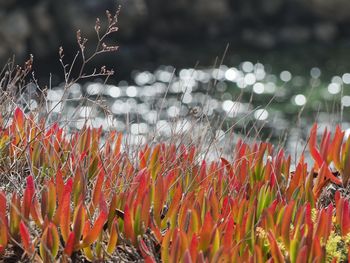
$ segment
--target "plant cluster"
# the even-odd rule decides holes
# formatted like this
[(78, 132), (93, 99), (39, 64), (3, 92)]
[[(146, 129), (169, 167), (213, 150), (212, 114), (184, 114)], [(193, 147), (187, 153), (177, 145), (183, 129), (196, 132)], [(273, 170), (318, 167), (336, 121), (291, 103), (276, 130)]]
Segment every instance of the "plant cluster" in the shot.
[[(10, 173), (12, 165), (17, 162), (25, 162), (29, 171), (23, 191), (7, 191), (14, 188), (3, 175), (2, 185), (8, 184), (7, 189), (0, 190), (0, 252), (4, 258), (8, 250), (14, 247), (24, 249), (24, 257), (40, 262), (68, 262), (71, 258), (83, 257), (89, 261), (114, 259), (129, 260), (143, 260), (147, 262), (222, 262), (306, 262), (343, 261), (348, 257), (350, 242), (350, 212), (348, 199), (336, 191), (334, 203), (322, 208), (318, 204), (319, 192), (330, 183), (343, 184), (348, 183), (346, 171), (349, 140), (342, 142), (344, 134), (338, 127), (332, 140), (329, 132), (325, 131), (319, 151), (315, 140), (316, 126), (311, 130), (310, 151), (316, 159), (315, 166), (310, 172), (302, 156), (294, 172), (290, 171), (290, 157), (285, 156), (283, 150), (276, 151), (271, 144), (261, 143), (250, 146), (242, 141), (238, 143), (230, 161), (223, 158), (209, 163), (198, 159), (199, 154), (194, 146), (168, 144), (146, 145), (138, 150), (138, 158), (133, 159), (123, 150), (122, 135), (110, 131), (101, 147), (101, 129), (85, 128), (71, 135), (69, 139), (57, 124), (46, 127), (31, 114), (25, 115), (18, 107), (9, 125), (0, 118), (0, 158), (2, 174)], [(327, 166), (333, 161), (340, 174), (335, 176)]]
[[(15, 67), (10, 63), (0, 75), (0, 86), (4, 94), (1, 98), (0, 123), (0, 258), (8, 261), (15, 250), (25, 260), (40, 262), (110, 261), (185, 262), (345, 262), (350, 254), (350, 216), (349, 201), (346, 195), (350, 177), (350, 137), (346, 139), (344, 131), (338, 126), (333, 137), (329, 130), (324, 131), (320, 146), (317, 142), (317, 125), (313, 126), (310, 135), (309, 148), (315, 163), (309, 168), (302, 155), (294, 171), (291, 170), (291, 158), (268, 142), (249, 144), (240, 139), (228, 158), (219, 158), (210, 162), (204, 158), (209, 150), (199, 143), (193, 143), (192, 138), (174, 137), (170, 142), (150, 143), (131, 149), (121, 134), (113, 131), (103, 134), (102, 129), (93, 129), (85, 125), (80, 131), (70, 131), (59, 122), (50, 120), (51, 112), (63, 102), (64, 98), (43, 114), (18, 107), (15, 98), (20, 95), (26, 78), (32, 67), (32, 57), (23, 68)], [(86, 65), (98, 54), (117, 50), (117, 46), (103, 43), (110, 34), (117, 31), (117, 13), (113, 16), (107, 11), (108, 24), (105, 33), (101, 33), (101, 21), (97, 19), (95, 26), (98, 42), (95, 50), (90, 56), (86, 52), (86, 40), (77, 32), (79, 50), (71, 64), (65, 64), (63, 49), (58, 51), (64, 72), (64, 93), (68, 93), (70, 87), (79, 80), (99, 76), (110, 77), (114, 72), (103, 67), (88, 74), (84, 73)], [(320, 201), (330, 186), (335, 186), (336, 191), (329, 199), (327, 204)], [(76, 61), (80, 58), (82, 62), (80, 67)]]

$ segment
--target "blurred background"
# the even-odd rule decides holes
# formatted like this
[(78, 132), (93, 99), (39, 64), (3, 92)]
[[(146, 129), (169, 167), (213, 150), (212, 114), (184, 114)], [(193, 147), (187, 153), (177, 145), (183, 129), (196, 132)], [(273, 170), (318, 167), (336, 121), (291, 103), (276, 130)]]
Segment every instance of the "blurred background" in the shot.
[(208, 66), (212, 64), (216, 56), (221, 56), (227, 44), (231, 44), (224, 62), (229, 63), (240, 63), (243, 59), (270, 64), (277, 69), (285, 67), (301, 72), (310, 67), (317, 66), (333, 73), (340, 73), (348, 68), (348, 48), (350, 44), (350, 2), (346, 0), (327, 1), (323, 0), (180, 0), (122, 0), (118, 1), (106, 0), (81, 0), (71, 1), (29, 0), (25, 1), (13, 0), (1, 0), (0, 5), (0, 60), (2, 64), (14, 53), (18, 60), (24, 60), (30, 52), (35, 56), (38, 73), (47, 70), (53, 73), (60, 73), (57, 53), (59, 46), (63, 46), (66, 52), (74, 54), (77, 49), (75, 35), (76, 29), (81, 29), (83, 33), (92, 43), (95, 39), (94, 25), (96, 17), (104, 18), (105, 9), (113, 10), (117, 5), (121, 5), (122, 9), (119, 20), (120, 31), (115, 37), (115, 41), (121, 46), (117, 56), (109, 56), (100, 58), (107, 63), (112, 63), (118, 73), (116, 77), (125, 77), (134, 69), (152, 70), (163, 64), (174, 65), (176, 68), (194, 66), (198, 60), (201, 66)]
[[(95, 65), (105, 64), (114, 68), (116, 73), (110, 81), (110, 86), (103, 86), (97, 79), (90, 83), (81, 83), (73, 88), (69, 96), (76, 99), (82, 94), (90, 96), (104, 96), (108, 101), (112, 114), (109, 118), (119, 130), (131, 129), (134, 134), (142, 139), (153, 127), (165, 127), (164, 134), (171, 132), (169, 126), (176, 118), (188, 116), (194, 107), (208, 117), (224, 116), (226, 128), (222, 124), (213, 134), (222, 138), (234, 122), (234, 132), (238, 134), (253, 130), (260, 133), (257, 137), (292, 145), (305, 142), (310, 124), (316, 121), (325, 126), (341, 122), (345, 129), (349, 128), (350, 117), (347, 109), (350, 105), (350, 1), (346, 0), (179, 0), (78, 0), (74, 1), (64, 0), (57, 1), (45, 0), (1, 0), (0, 5), (0, 61), (3, 65), (13, 53), (18, 63), (25, 60), (30, 52), (34, 55), (36, 76), (42, 84), (48, 83), (49, 73), (52, 73), (52, 90), (48, 98), (58, 102), (62, 93), (59, 89), (63, 74), (58, 59), (58, 48), (63, 45), (68, 62), (77, 51), (75, 31), (81, 29), (83, 36), (89, 39), (88, 45), (94, 46), (96, 36), (94, 30), (96, 16), (103, 20), (106, 8), (113, 11), (118, 4), (122, 7), (119, 19), (119, 30), (110, 41), (120, 46), (118, 53), (103, 55), (94, 61)], [(95, 115), (94, 126), (104, 125), (108, 121), (89, 105), (85, 105), (79, 113), (80, 117)], [(166, 92), (168, 97), (164, 104), (159, 102)], [(66, 108), (76, 107), (73, 103)]]

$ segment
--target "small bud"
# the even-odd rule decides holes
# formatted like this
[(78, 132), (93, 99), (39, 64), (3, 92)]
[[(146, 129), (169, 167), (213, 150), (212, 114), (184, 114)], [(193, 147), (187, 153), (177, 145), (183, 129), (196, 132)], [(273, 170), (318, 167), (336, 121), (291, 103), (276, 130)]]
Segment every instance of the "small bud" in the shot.
[(109, 24), (111, 24), (113, 21), (113, 19), (111, 14), (108, 9), (107, 11), (106, 9), (106, 15), (108, 19)]
[(77, 40), (79, 44), (81, 41), (81, 33), (80, 29), (79, 29), (76, 34), (77, 34)]
[(62, 46), (60, 46), (59, 49), (59, 54), (60, 58), (62, 58), (64, 54), (64, 51)]
[(97, 17), (95, 25), (95, 29), (96, 33), (99, 33), (100, 27), (101, 29), (100, 19), (98, 18)]

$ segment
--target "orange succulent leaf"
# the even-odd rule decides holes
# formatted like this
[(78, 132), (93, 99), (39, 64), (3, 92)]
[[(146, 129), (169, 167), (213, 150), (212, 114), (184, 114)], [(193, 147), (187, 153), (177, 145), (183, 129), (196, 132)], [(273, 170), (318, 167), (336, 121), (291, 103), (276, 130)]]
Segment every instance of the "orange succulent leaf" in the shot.
[(120, 153), (122, 141), (122, 135), (123, 137), (122, 133), (118, 133), (117, 139), (115, 143), (114, 154), (117, 157)]
[(171, 238), (172, 234), (171, 231), (167, 231), (164, 236), (161, 245), (161, 258), (162, 262), (169, 262), (169, 250)]
[(170, 249), (170, 253), (169, 262), (172, 263), (180, 262), (181, 256), (181, 239), (180, 230), (178, 229), (177, 228), (174, 232), (173, 238), (172, 239), (172, 243)]
[(108, 218), (108, 215), (106, 211), (101, 211), (92, 228), (93, 229), (90, 229), (86, 236), (84, 236), (82, 243), (82, 247), (86, 247), (95, 242), (103, 229), (103, 227)]
[[(9, 239), (8, 234), (7, 222), (6, 224), (3, 219), (0, 219), (0, 245), (4, 250), (7, 246), (8, 242)], [(1, 255), (2, 251), (0, 248), (0, 253)]]
[(102, 166), (100, 168), (99, 166), (99, 171), (93, 192), (92, 198), (92, 202), (90, 208), (90, 212), (92, 215), (94, 211), (97, 207), (100, 201), (101, 197), (102, 194), (103, 196), (102, 190), (103, 182), (104, 184), (105, 173)]
[(324, 161), (317, 148), (317, 124), (314, 124), (311, 130), (310, 135), (309, 144), (309, 148), (311, 155), (313, 158), (315, 162), (315, 169), (318, 170), (322, 165)]
[(56, 190), (55, 185), (51, 179), (48, 183), (48, 208), (47, 215), (49, 219), (52, 219), (53, 216), (56, 208), (56, 199), (57, 201), (56, 194)]
[(19, 231), (19, 227), (21, 220), (21, 207), (20, 200), (19, 196), (15, 193), (13, 193), (10, 205), (10, 217), (9, 221), (10, 225), (10, 230), (11, 236), (15, 238), (16, 240), (18, 237)]
[(337, 124), (335, 134), (333, 140), (331, 144), (331, 147), (329, 155), (330, 155), (329, 158), (333, 161), (334, 165), (338, 171), (342, 171), (341, 152), (342, 143), (344, 138), (345, 132), (341, 130), (341, 128)]
[(108, 242), (107, 249), (106, 249), (109, 254), (112, 254), (114, 251), (116, 247), (118, 239), (118, 224), (117, 219), (114, 219), (114, 220), (111, 227), (109, 240)]
[(285, 260), (281, 251), (280, 248), (279, 248), (275, 237), (271, 231), (268, 231), (267, 236), (270, 244), (271, 252), (272, 257), (274, 261), (274, 263), (281, 263), (285, 262)]
[(342, 155), (343, 166), (341, 172), (342, 178), (342, 182), (344, 187), (347, 187), (350, 177), (350, 136), (349, 136), (344, 146), (343, 147), (343, 151)]
[(318, 261), (319, 262), (321, 261), (324, 253), (323, 252), (323, 247), (322, 249), (319, 237), (315, 236), (312, 241), (312, 251), (310, 257), (314, 260)]
[(203, 224), (200, 232), (199, 249), (205, 252), (208, 248), (210, 244), (211, 237), (213, 229), (213, 221), (210, 212), (207, 212), (205, 216)]
[(73, 226), (73, 231), (75, 235), (76, 240), (75, 244), (79, 242), (82, 235), (84, 223), (85, 221), (85, 215), (86, 213), (85, 208), (82, 202), (83, 201), (81, 201), (76, 209), (74, 217)]
[(134, 227), (134, 221), (131, 212), (131, 210), (128, 205), (125, 205), (124, 212), (124, 230), (126, 238), (130, 239), (133, 242), (135, 242)]
[(61, 201), (64, 189), (64, 183), (63, 178), (62, 171), (59, 169), (56, 174), (56, 184), (57, 200), (60, 201)]
[(181, 184), (177, 185), (172, 199), (170, 203), (170, 206), (168, 211), (169, 217), (171, 217), (175, 216), (177, 207), (181, 204), (180, 203), (182, 195), (182, 189), (180, 185)]
[(290, 227), (292, 220), (292, 216), (295, 202), (293, 201), (291, 201), (285, 208), (283, 215), (281, 230), (281, 232), (282, 238), (287, 250), (289, 250), (290, 244)]
[(211, 250), (210, 252), (213, 257), (219, 250), (221, 245), (220, 238), (220, 233), (218, 229), (216, 228), (214, 231), (211, 243), (212, 243), (211, 246)]
[(324, 187), (330, 182), (340, 185), (342, 184), (342, 181), (338, 178), (333, 175), (328, 168), (326, 163), (323, 163), (317, 177), (316, 182), (313, 188), (313, 191), (315, 196), (315, 200), (317, 200), (321, 193)]
[(149, 168), (151, 172), (152, 176), (152, 179), (155, 180), (155, 171), (156, 173), (157, 165), (160, 163), (158, 162), (160, 150), (161, 145), (159, 144), (154, 147), (152, 154), (150, 158)]
[[(63, 185), (62, 190), (58, 191), (57, 192), (59, 196), (59, 192), (62, 191), (61, 198), (58, 199), (59, 201), (58, 205), (54, 219), (54, 222), (58, 225), (60, 222), (63, 210), (63, 204), (65, 199), (66, 199), (65, 204), (67, 207), (67, 203), (70, 204), (70, 202), (68, 202), (68, 198), (70, 201), (71, 191), (72, 193), (73, 182), (72, 178), (69, 178), (64, 186), (63, 181), (62, 182)], [(69, 198), (67, 197), (68, 195), (69, 197)]]
[(16, 122), (16, 124), (21, 125), (19, 126), (23, 126), (24, 120), (24, 115), (22, 110), (18, 107), (15, 110), (14, 114), (14, 118)]
[(326, 170), (325, 173), (326, 171), (326, 176), (331, 182), (335, 184), (340, 185), (342, 184), (342, 180), (333, 175), (333, 173), (329, 170), (328, 166), (325, 170)]
[(37, 226), (41, 228), (44, 222), (43, 217), (42, 219), (42, 214), (40, 212), (39, 204), (38, 200), (34, 197), (32, 201), (32, 203), (30, 209), (30, 214)]
[(164, 200), (166, 192), (164, 188), (164, 181), (162, 176), (159, 176), (156, 180), (155, 184), (154, 195), (153, 205), (154, 207), (154, 216), (156, 221), (159, 226), (160, 224), (160, 220), (161, 212), (163, 205)]
[(233, 170), (232, 166), (229, 161), (222, 157), (220, 158), (225, 167), (229, 174), (230, 178), (233, 176)]
[(59, 247), (59, 237), (58, 232), (56, 226), (52, 223), (50, 223), (44, 231), (41, 238), (40, 247), (40, 255), (44, 262), (50, 262), (52, 258), (55, 259), (58, 253)]

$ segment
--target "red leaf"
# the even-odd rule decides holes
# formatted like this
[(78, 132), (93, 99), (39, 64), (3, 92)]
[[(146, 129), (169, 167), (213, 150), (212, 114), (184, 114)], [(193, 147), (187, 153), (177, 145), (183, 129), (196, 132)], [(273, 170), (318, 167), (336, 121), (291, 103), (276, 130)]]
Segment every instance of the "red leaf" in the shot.
[(228, 161), (224, 158), (222, 157), (220, 158), (222, 162), (225, 166), (226, 169), (229, 174), (229, 175), (231, 179), (233, 175), (233, 171), (232, 166), (229, 161)]
[(75, 235), (74, 232), (72, 232), (70, 233), (65, 246), (64, 253), (70, 257), (72, 254), (74, 250), (75, 239)]
[(30, 235), (28, 230), (24, 223), (22, 221), (19, 226), (21, 238), (24, 249), (28, 254), (31, 254), (33, 252), (33, 248), (34, 249), (30, 239)]
[(350, 232), (350, 217), (349, 202), (348, 200), (344, 200), (344, 202), (342, 214), (342, 225), (341, 229), (342, 231), (342, 235), (345, 236)]
[(61, 230), (62, 236), (65, 242), (67, 242), (68, 236), (70, 232), (71, 213), (70, 208), (70, 203), (72, 187), (72, 180), (70, 177), (65, 187), (61, 202), (57, 211), (60, 219), (59, 222)]
[(22, 111), (18, 106), (15, 110), (14, 115), (14, 120), (17, 127), (23, 129), (24, 127), (24, 115)]
[(307, 245), (304, 245), (300, 250), (297, 257), (296, 262), (297, 263), (306, 263), (308, 261), (307, 258)]
[(184, 254), (183, 262), (186, 263), (191, 263), (194, 261), (192, 261), (190, 253), (188, 249), (187, 249)]
[(315, 236), (312, 243), (312, 258), (315, 260), (321, 260), (323, 255), (323, 250), (321, 246), (319, 238), (316, 236)]
[(23, 205), (22, 207), (23, 211), (23, 215), (24, 219), (29, 220), (30, 211), (33, 198), (35, 190), (34, 187), (34, 181), (32, 176), (28, 176), (26, 179), (26, 188), (24, 192)]
[(223, 245), (225, 249), (225, 250), (229, 251), (232, 247), (233, 235), (234, 225), (234, 221), (232, 217), (230, 217), (228, 221), (226, 226), (226, 230), (224, 234), (224, 238)]
[(135, 239), (133, 225), (133, 219), (131, 215), (131, 212), (128, 205), (125, 205), (124, 214), (124, 228), (125, 236), (131, 240), (133, 242), (135, 242)]
[(194, 263), (195, 261), (196, 263), (197, 256), (198, 240), (197, 236), (194, 234), (193, 234), (189, 249), (191, 257)]
[(7, 212), (6, 214), (6, 196), (4, 192), (0, 190), (0, 219), (2, 216), (6, 216)]
[(64, 183), (62, 175), (62, 171), (60, 170), (58, 170), (56, 174), (56, 186), (57, 198), (60, 202), (61, 201), (64, 189)]

